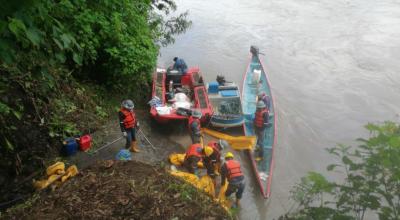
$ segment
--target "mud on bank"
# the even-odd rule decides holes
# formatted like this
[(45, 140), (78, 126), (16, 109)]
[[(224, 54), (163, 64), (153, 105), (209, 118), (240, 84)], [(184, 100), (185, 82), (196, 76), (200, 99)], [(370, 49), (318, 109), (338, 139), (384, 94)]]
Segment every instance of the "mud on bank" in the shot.
[(182, 181), (168, 174), (165, 169), (134, 161), (124, 162), (107, 160), (109, 161), (100, 161), (84, 170), (77, 176), (68, 181), (59, 188), (52, 192), (43, 192), (38, 195), (30, 207), (14, 208), (1, 218), (5, 219), (229, 219), (228, 215), (225, 210), (215, 203), (205, 194), (186, 184)]

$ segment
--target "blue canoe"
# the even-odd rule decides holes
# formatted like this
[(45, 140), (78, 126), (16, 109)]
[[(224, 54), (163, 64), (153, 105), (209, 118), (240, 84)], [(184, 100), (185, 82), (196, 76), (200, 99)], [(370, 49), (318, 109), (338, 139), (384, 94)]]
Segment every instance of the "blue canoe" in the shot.
[(267, 127), (265, 134), (262, 159), (258, 161), (255, 160), (257, 152), (253, 150), (245, 150), (249, 157), (258, 183), (262, 194), (264, 198), (268, 198), (270, 195), (274, 161), (274, 148), (276, 140), (276, 120), (277, 116), (275, 110), (273, 97), (271, 93), (271, 86), (262, 64), (259, 58), (258, 48), (251, 46), (251, 59), (243, 79), (242, 98), (242, 105), (245, 118), (244, 129), (246, 136), (254, 136), (255, 134), (253, 124), (254, 117), (256, 109), (257, 96), (260, 92), (264, 92), (269, 96), (271, 101), (269, 110), (271, 126)]

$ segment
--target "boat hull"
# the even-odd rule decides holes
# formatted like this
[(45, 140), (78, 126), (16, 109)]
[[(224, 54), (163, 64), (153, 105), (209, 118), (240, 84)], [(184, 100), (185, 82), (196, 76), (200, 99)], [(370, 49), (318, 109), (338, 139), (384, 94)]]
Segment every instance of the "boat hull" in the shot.
[[(265, 133), (262, 160), (258, 161), (255, 160), (257, 151), (252, 150), (245, 150), (249, 158), (261, 192), (264, 198), (270, 197), (274, 160), (274, 148), (276, 141), (276, 117), (274, 97), (272, 95), (270, 83), (263, 66), (257, 54), (252, 53), (249, 64), (243, 79), (242, 99), (242, 103), (245, 121), (243, 127), (246, 136), (253, 136), (255, 135), (253, 122), (256, 109), (257, 98), (258, 92), (264, 92), (270, 96), (271, 103), (269, 111), (270, 112), (270, 116), (269, 120), (270, 124), (266, 129)], [(258, 76), (259, 69), (262, 73)], [(256, 70), (256, 73), (253, 71)]]
[[(190, 88), (192, 95), (191, 99), (192, 101), (192, 108), (201, 110), (203, 117), (200, 119), (203, 123), (209, 120), (213, 113), (212, 107), (208, 99), (205, 87), (200, 81), (201, 76), (198, 68), (190, 68), (187, 73), (187, 74), (181, 77), (179, 86), (182, 87)], [(167, 85), (166, 81), (168, 81), (167, 76), (166, 70), (160, 69), (156, 69), (158, 70), (154, 73), (153, 80), (152, 97), (159, 97), (161, 106), (169, 106), (166, 99), (167, 89)], [(171, 110), (170, 113), (164, 114), (160, 114), (157, 110), (155, 106), (151, 106), (150, 111), (150, 115), (157, 123), (165, 124), (173, 121), (186, 120), (188, 119), (188, 116), (179, 114), (176, 110)]]

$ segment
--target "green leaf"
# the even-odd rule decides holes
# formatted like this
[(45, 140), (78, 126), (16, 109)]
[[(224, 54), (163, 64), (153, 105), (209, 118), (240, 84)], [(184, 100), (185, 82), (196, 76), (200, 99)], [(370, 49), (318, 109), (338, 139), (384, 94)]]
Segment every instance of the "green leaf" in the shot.
[(10, 113), (11, 109), (9, 106), (1, 102), (0, 103), (0, 113), (6, 115), (8, 115)]
[(350, 157), (344, 156), (342, 158), (343, 163), (347, 165), (352, 164), (352, 161), (348, 158)]
[(61, 39), (63, 43), (63, 47), (67, 49), (68, 48), (70, 48), (71, 41), (70, 36), (66, 34), (62, 34), (61, 37)]
[(33, 45), (38, 46), (41, 42), (41, 38), (40, 33), (37, 29), (33, 28), (29, 28), (26, 32), (26, 35), (29, 40), (30, 40)]
[(61, 53), (56, 53), (55, 56), (59, 62), (64, 63), (65, 63), (66, 59), (65, 55), (63, 54), (65, 53), (59, 52)]
[(82, 56), (77, 53), (73, 53), (73, 59), (76, 64), (81, 65), (82, 65)]
[(23, 115), (19, 112), (15, 110), (14, 109), (13, 113), (15, 117), (19, 120), (21, 120), (22, 116)]
[(6, 138), (5, 137), (6, 145), (6, 146), (9, 151), (13, 151), (14, 149), (14, 147), (12, 143)]
[(19, 19), (12, 18), (9, 23), (8, 26), (10, 31), (15, 35), (18, 40), (22, 40), (21, 37), (23, 37), (25, 35), (26, 31), (26, 27), (24, 23), (20, 20)]
[(331, 164), (327, 166), (327, 170), (330, 171), (331, 171), (336, 167), (340, 165), (335, 164)]
[(60, 50), (63, 50), (64, 48), (60, 41), (58, 39), (54, 38), (53, 39), (53, 40), (56, 44)]

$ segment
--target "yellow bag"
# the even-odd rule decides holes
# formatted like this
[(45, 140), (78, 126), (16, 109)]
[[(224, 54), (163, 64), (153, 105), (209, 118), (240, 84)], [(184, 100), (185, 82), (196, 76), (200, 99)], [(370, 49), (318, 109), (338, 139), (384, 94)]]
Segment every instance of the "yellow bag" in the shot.
[[(184, 162), (185, 154), (182, 154), (174, 153), (169, 155), (169, 161), (173, 164), (177, 166), (182, 166)], [(200, 168), (204, 168), (204, 166), (202, 162), (200, 160), (198, 163), (198, 167)]]
[(65, 169), (65, 164), (62, 162), (58, 162), (50, 166), (46, 169), (47, 176), (50, 176), (54, 174), (63, 174)]

